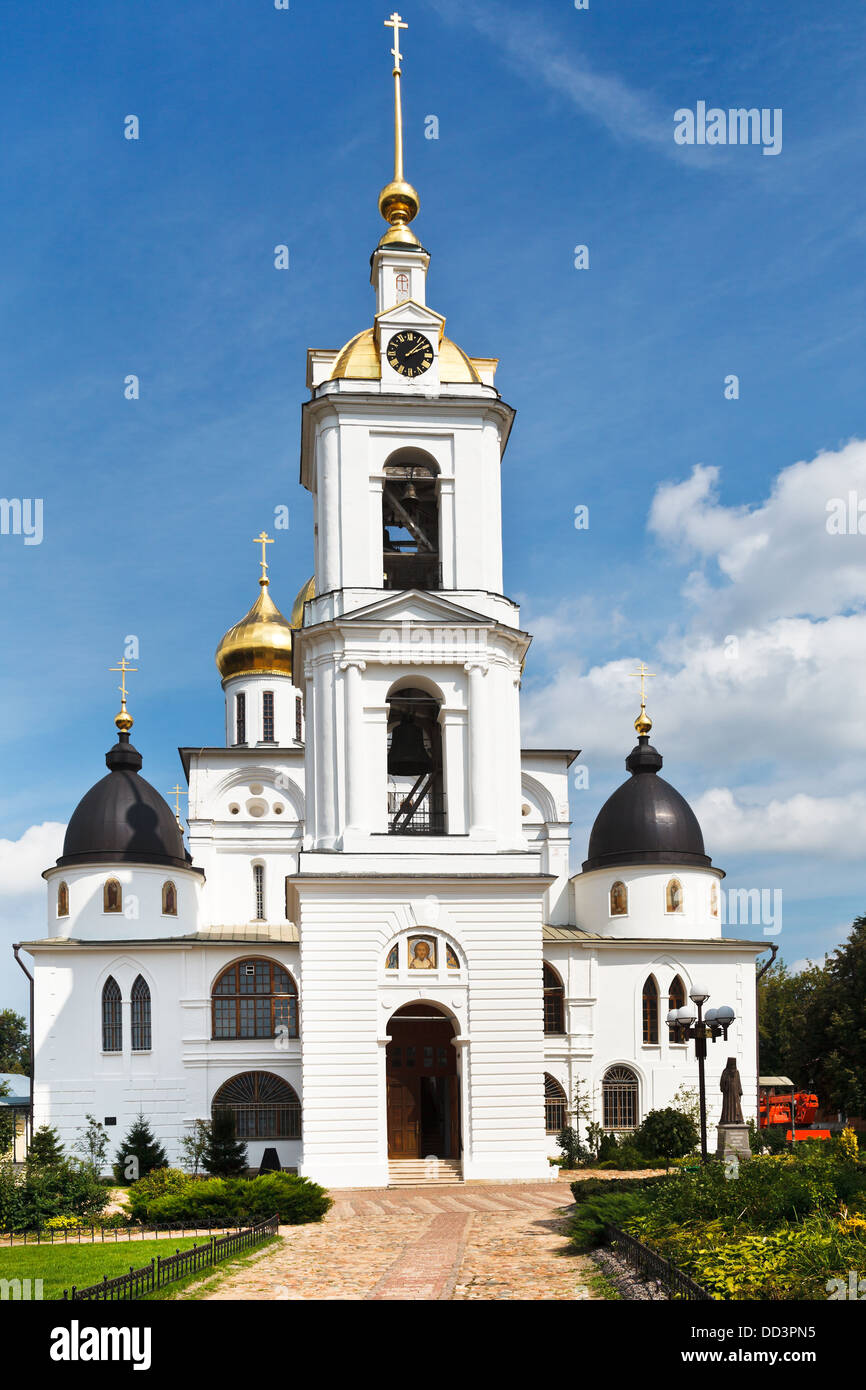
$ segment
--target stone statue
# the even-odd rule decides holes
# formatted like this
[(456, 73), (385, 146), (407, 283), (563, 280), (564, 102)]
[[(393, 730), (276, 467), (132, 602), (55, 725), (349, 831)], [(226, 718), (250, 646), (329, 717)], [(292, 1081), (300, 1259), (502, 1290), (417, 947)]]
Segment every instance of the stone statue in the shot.
[(743, 1093), (742, 1085), (736, 1064), (736, 1058), (729, 1057), (726, 1066), (721, 1075), (720, 1086), (723, 1096), (721, 1120), (721, 1125), (741, 1125), (745, 1123), (740, 1099)]

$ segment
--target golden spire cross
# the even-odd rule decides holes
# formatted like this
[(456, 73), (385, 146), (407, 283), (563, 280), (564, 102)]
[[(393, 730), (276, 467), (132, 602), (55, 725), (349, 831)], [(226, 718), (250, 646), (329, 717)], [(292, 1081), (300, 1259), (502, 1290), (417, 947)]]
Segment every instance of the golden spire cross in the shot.
[(180, 814), (179, 803), (180, 795), (185, 794), (179, 784), (175, 784), (174, 788), (171, 789), (175, 797), (176, 809), (176, 820), (180, 826)]
[(392, 27), (394, 31), (394, 47), (391, 51), (395, 61), (395, 72), (399, 74), (402, 57), (399, 46), (399, 31), (408, 29), (408, 24), (402, 21), (402, 17), (395, 11), (384, 23), (384, 27)]
[(252, 543), (261, 544), (262, 550), (262, 556), (260, 562), (262, 572), (260, 580), (260, 584), (268, 584), (267, 572), (268, 566), (266, 559), (266, 545), (274, 543), (273, 538), (269, 538), (263, 530), (258, 537), (254, 538)]
[(133, 668), (126, 663), (125, 657), (122, 657), (121, 662), (117, 667), (109, 668), (111, 672), (118, 671), (122, 673), (122, 682), (120, 687), (118, 687), (122, 695), (122, 705), (126, 705), (127, 694), (125, 680), (126, 674), (137, 672), (138, 668)]
[(645, 680), (648, 678), (654, 678), (656, 674), (648, 671), (644, 662), (640, 662), (640, 671), (629, 673), (629, 676), (639, 677), (641, 682), (641, 709), (645, 708), (646, 703), (645, 694)]
[(399, 30), (408, 28), (408, 24), (404, 22), (396, 11), (384, 23), (385, 27), (392, 27), (394, 31), (394, 47), (391, 51), (394, 58), (393, 74), (395, 85), (395, 153), (394, 182), (403, 182), (403, 142), (401, 84), (401, 66), (402, 56), (399, 44)]

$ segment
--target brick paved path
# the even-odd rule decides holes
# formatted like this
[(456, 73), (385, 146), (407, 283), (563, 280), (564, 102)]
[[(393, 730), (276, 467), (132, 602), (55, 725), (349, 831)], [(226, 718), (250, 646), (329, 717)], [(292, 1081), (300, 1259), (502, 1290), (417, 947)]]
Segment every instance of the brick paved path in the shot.
[(218, 1300), (572, 1300), (596, 1297), (587, 1284), (596, 1267), (585, 1257), (571, 1253), (564, 1230), (571, 1193), (566, 1182), (363, 1190), (335, 1192), (335, 1204), (322, 1224), (280, 1228), (285, 1240), (279, 1249), (225, 1279), (211, 1297)]

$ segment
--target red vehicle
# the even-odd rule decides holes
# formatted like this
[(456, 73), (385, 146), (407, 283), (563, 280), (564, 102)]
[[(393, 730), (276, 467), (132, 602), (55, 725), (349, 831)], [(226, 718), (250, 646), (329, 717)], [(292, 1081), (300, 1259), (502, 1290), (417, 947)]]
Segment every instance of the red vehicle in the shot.
[(792, 1110), (793, 1110), (794, 1140), (829, 1140), (831, 1136), (830, 1130), (811, 1127), (820, 1107), (818, 1097), (813, 1093), (794, 1090), (793, 1083), (789, 1083), (790, 1089), (779, 1089), (780, 1083), (785, 1084), (786, 1078), (763, 1078), (759, 1087), (759, 1127), (787, 1125), (786, 1139), (791, 1140)]

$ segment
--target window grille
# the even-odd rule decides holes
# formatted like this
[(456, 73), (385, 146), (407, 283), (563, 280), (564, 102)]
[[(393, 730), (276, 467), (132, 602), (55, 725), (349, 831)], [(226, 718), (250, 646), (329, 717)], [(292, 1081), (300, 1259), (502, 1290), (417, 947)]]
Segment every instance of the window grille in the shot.
[(544, 1033), (561, 1034), (565, 1032), (564, 1017), (564, 988), (558, 974), (545, 962), (543, 968), (544, 1002)]
[(253, 865), (254, 880), (255, 900), (255, 915), (257, 920), (265, 920), (264, 877), (264, 867), (261, 865)]
[(264, 691), (262, 697), (263, 701), (262, 712), (262, 741), (268, 743), (275, 742), (274, 725), (274, 691)]
[(602, 1084), (603, 1114), (603, 1127), (605, 1131), (616, 1132), (631, 1131), (637, 1128), (638, 1100), (638, 1086), (636, 1077), (630, 1069), (625, 1067), (612, 1067), (607, 1071)]
[(240, 693), (235, 696), (235, 742), (243, 745), (246, 741), (246, 720), (245, 697), (245, 693)]
[(151, 1019), (151, 996), (149, 987), (140, 974), (134, 982), (131, 993), (131, 1027), (133, 1051), (146, 1051), (151, 1049), (152, 1042)]
[(545, 1103), (545, 1125), (547, 1133), (558, 1133), (567, 1125), (567, 1098), (564, 1089), (551, 1075), (545, 1074), (544, 1081)]

